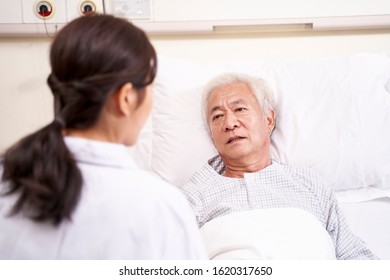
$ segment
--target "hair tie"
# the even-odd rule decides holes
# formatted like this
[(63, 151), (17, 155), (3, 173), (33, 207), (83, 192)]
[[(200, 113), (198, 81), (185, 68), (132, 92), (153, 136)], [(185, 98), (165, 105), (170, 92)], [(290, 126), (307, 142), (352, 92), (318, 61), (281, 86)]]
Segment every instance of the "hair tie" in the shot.
[(65, 122), (62, 117), (59, 116), (55, 117), (55, 118), (53, 122), (58, 124), (63, 128), (65, 128), (65, 124), (66, 126)]

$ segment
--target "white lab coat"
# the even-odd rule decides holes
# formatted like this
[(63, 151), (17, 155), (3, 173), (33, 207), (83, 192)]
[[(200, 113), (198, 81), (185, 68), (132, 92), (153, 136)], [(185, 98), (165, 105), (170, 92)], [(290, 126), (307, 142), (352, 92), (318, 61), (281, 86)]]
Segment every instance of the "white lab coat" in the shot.
[(83, 176), (84, 181), (81, 198), (71, 221), (63, 222), (58, 228), (48, 224), (36, 223), (20, 215), (7, 217), (7, 213), (16, 198), (12, 196), (0, 197), (0, 259), (189, 259), (206, 258), (202, 241), (191, 209), (186, 200), (179, 190), (165, 182), (136, 167), (125, 146), (121, 145), (72, 137), (65, 137), (65, 142), (77, 160)]

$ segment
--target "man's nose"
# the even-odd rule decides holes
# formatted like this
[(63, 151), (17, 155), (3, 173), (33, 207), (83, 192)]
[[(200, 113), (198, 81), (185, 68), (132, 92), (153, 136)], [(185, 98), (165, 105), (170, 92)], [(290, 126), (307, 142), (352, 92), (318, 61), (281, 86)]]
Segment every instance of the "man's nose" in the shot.
[(239, 121), (237, 117), (234, 113), (230, 112), (227, 112), (225, 116), (224, 125), (224, 131), (227, 131), (232, 130), (240, 125)]

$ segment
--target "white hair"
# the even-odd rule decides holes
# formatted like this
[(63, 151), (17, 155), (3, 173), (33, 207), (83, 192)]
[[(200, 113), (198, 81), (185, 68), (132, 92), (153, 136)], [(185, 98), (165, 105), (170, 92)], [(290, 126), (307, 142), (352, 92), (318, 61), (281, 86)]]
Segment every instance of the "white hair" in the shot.
[(214, 78), (208, 82), (204, 89), (202, 99), (203, 119), (210, 133), (210, 130), (208, 120), (208, 103), (210, 95), (216, 90), (223, 86), (230, 85), (236, 83), (242, 83), (247, 85), (252, 93), (256, 98), (261, 109), (263, 113), (267, 118), (271, 112), (271, 111), (275, 112), (275, 101), (273, 92), (265, 80), (259, 77), (253, 76), (247, 74), (239, 73), (224, 73)]

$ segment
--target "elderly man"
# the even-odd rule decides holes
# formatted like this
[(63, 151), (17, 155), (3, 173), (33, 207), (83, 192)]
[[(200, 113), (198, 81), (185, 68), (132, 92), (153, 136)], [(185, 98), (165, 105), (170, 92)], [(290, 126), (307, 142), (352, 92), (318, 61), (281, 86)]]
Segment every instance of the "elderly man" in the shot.
[(198, 171), (182, 189), (193, 207), (200, 227), (214, 219), (225, 215), (253, 209), (296, 208), (302, 209), (314, 215), (329, 234), (333, 243), (336, 259), (376, 259), (365, 243), (351, 232), (346, 223), (333, 193), (324, 180), (310, 170), (277, 163), (271, 159), (270, 152), (271, 134), (275, 126), (275, 105), (273, 94), (263, 79), (240, 74), (228, 73), (211, 80), (205, 90), (203, 100), (204, 118), (206, 122), (213, 142), (219, 154), (209, 160), (207, 164)]

